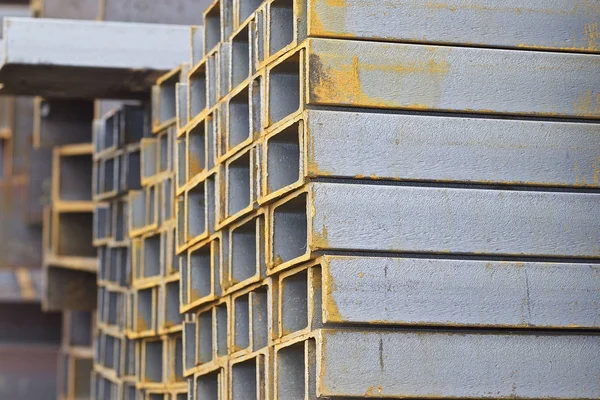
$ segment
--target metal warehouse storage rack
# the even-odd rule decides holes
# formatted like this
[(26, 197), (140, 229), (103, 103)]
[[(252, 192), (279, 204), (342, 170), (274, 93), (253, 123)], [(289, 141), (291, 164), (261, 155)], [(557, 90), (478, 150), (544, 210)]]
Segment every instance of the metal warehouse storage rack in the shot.
[[(47, 309), (65, 310), (65, 321), (71, 313), (89, 313), (96, 309), (96, 272), (98, 261), (92, 244), (96, 193), (92, 191), (93, 162), (92, 129), (94, 105), (92, 100), (80, 100), (95, 97), (146, 98), (156, 77), (176, 65), (165, 55), (159, 59), (153, 56), (162, 42), (165, 46), (164, 51), (170, 52), (175, 60), (181, 59), (185, 45), (178, 46), (186, 37), (187, 28), (173, 25), (101, 23), (92, 21), (38, 20), (15, 19), (7, 22), (6, 39), (4, 43), (5, 55), (17, 55), (16, 59), (4, 56), (2, 68), (5, 93), (42, 95), (46, 98), (37, 100), (34, 142), (39, 152), (54, 148), (54, 175), (51, 207), (46, 212), (44, 251), (46, 280), (44, 302)], [(94, 359), (91, 338), (86, 349), (81, 346), (74, 350), (64, 344), (62, 351), (59, 396), (64, 399), (87, 398), (94, 394), (90, 379)], [(158, 37), (150, 47), (136, 47), (135, 51), (126, 52), (113, 46), (116, 42), (135, 44), (141, 38), (147, 39), (153, 35)], [(96, 316), (88, 319), (87, 329), (106, 350), (106, 335), (96, 335)], [(130, 145), (116, 162), (127, 164), (137, 155)], [(47, 53), (32, 52), (31, 47), (42, 46)], [(103, 48), (107, 51), (99, 58), (92, 53)], [(87, 58), (76, 49), (90, 49)], [(104, 327), (103, 315), (99, 313), (99, 328)], [(30, 71), (35, 79), (22, 79)], [(81, 29), (80, 35), (73, 35), (73, 29)], [(135, 177), (136, 173), (130, 173), (126, 178)], [(46, 68), (45, 63), (53, 64), (52, 68)]]

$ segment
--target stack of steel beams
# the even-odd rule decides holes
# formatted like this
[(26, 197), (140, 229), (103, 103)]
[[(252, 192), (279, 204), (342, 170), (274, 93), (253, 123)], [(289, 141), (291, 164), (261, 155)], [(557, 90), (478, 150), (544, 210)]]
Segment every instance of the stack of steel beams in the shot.
[(63, 400), (89, 398), (91, 381), (90, 378), (93, 367), (93, 358), (92, 349), (94, 337), (95, 325), (95, 313), (90, 311), (63, 311), (63, 318), (62, 344), (59, 356), (58, 387), (58, 397)]
[(51, 203), (44, 212), (44, 231), (45, 235), (43, 256), (45, 273), (45, 294), (42, 305), (48, 310), (68, 310), (93, 311), (96, 306), (96, 280), (97, 258), (96, 251), (93, 245), (93, 228), (94, 202), (92, 198), (92, 156), (93, 150), (92, 141), (93, 101), (75, 100), (39, 100), (36, 102), (38, 122), (37, 144), (52, 148), (52, 178)]
[(94, 367), (95, 373), (93, 396), (98, 399), (109, 398), (125, 398), (125, 381), (135, 383), (135, 372), (131, 366), (135, 358), (135, 344), (126, 337), (127, 306), (131, 281), (131, 250), (129, 237), (128, 200), (128, 191), (141, 189), (140, 174), (140, 142), (143, 137), (149, 136), (149, 110), (143, 105), (126, 104), (110, 111), (94, 123), (94, 138), (93, 197), (96, 204), (93, 233), (94, 243), (98, 250), (99, 267), (97, 277), (98, 289), (97, 330), (96, 334)]
[(58, 397), (64, 400), (90, 398), (90, 379), (93, 368), (93, 342), (95, 327), (97, 255), (93, 245), (93, 227), (94, 205), (92, 194), (92, 125), (94, 106), (93, 101), (79, 100), (54, 100), (35, 98), (35, 125), (33, 135), (34, 151), (37, 158), (35, 170), (38, 196), (46, 205), (43, 210), (43, 244), (42, 248), (44, 279), (42, 305), (46, 311), (61, 311), (63, 315), (63, 330), (62, 345), (58, 362)]
[(152, 136), (141, 140), (141, 167), (139, 172), (142, 189), (129, 192), (129, 235), (131, 239), (132, 281), (128, 311), (128, 338), (133, 340), (132, 344), (135, 348), (135, 382), (128, 388), (132, 393), (135, 389), (143, 399), (169, 399), (178, 400), (187, 398), (187, 385), (182, 372), (182, 356), (183, 352), (182, 331), (183, 318), (179, 311), (179, 272), (175, 257), (175, 224), (173, 152), (176, 131), (175, 122), (175, 87), (180, 75), (185, 73), (186, 69), (181, 67), (161, 77), (153, 91)]
[(600, 237), (598, 173), (600, 66), (597, 25), (600, 10), (589, 2), (534, 2), (525, 8), (516, 0), (487, 6), (478, 1), (414, 2), (375, 2), (313, 0), (215, 1), (204, 14), (204, 28), (191, 30), (191, 68), (179, 91), (187, 91), (187, 107), (177, 141), (177, 249), (181, 273), (181, 309), (184, 314), (184, 373), (191, 381), (193, 399), (416, 398), (427, 397), (446, 398), (594, 398), (600, 396), (598, 353), (600, 346), (598, 241)]

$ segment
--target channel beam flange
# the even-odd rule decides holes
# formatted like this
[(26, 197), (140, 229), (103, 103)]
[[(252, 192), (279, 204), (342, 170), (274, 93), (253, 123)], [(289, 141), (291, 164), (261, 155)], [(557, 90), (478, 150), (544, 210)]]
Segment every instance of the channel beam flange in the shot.
[(304, 189), (274, 203), (269, 215), (270, 229), (268, 264), (270, 268), (279, 270), (314, 257), (319, 251), (358, 251), (480, 256), (484, 255), (521, 257), (598, 259), (597, 241), (600, 234), (597, 207), (600, 198), (597, 194), (514, 190), (484, 190), (468, 188), (450, 188), (385, 185), (366, 185), (346, 183), (311, 183)]
[(0, 71), (0, 80), (3, 84), (3, 94), (24, 95), (38, 95), (56, 98), (138, 98), (147, 96), (157, 78), (180, 63), (187, 55), (188, 27), (171, 25), (86, 21), (16, 18), (7, 18), (4, 22), (3, 56)]
[(600, 124), (528, 120), (514, 120), (490, 118), (425, 116), (399, 113), (352, 112), (321, 110), (306, 110), (303, 114), (268, 132), (263, 141), (262, 196), (259, 202), (264, 203), (306, 183), (315, 178), (337, 178), (369, 180), (449, 182), (466, 182), (478, 184), (499, 184), (541, 186), (599, 187), (596, 172), (598, 161), (594, 149), (600, 145)]
[[(435, 397), (454, 398), (492, 398), (513, 397), (523, 399), (543, 399), (597, 398), (600, 394), (600, 384), (597, 379), (600, 367), (596, 360), (600, 346), (600, 337), (592, 334), (580, 335), (518, 335), (504, 332), (492, 333), (380, 331), (324, 330), (319, 333), (317, 340), (317, 361), (316, 392), (319, 397), (414, 398), (431, 398), (435, 392)], [(315, 371), (310, 358), (307, 364), (308, 371)]]
[[(305, 36), (386, 41), (442, 43), (506, 48), (539, 49), (584, 52), (598, 52), (600, 48), (597, 35), (598, 9), (594, 2), (565, 0), (523, 2), (518, 0), (506, 0), (498, 4), (491, 2), (485, 4), (478, 0), (454, 0), (419, 2), (386, 2), (375, 5), (366, 1), (354, 1), (334, 2), (326, 0), (294, 0), (294, 12), (301, 16), (294, 20), (294, 31), (300, 40)], [(291, 29), (292, 18), (288, 17), (287, 28)]]

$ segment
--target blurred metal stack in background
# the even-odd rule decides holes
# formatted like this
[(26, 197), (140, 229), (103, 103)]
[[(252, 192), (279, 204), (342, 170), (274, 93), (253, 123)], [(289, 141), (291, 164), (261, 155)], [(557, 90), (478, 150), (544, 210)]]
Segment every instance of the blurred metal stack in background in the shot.
[(95, 364), (96, 378), (93, 392), (96, 398), (123, 398), (128, 388), (124, 386), (124, 380), (133, 380), (133, 386), (135, 390), (135, 371), (132, 367), (135, 359), (135, 343), (126, 337), (128, 298), (130, 293), (132, 256), (129, 235), (129, 224), (128, 191), (140, 189), (140, 142), (142, 138), (149, 135), (149, 110), (142, 104), (123, 104), (96, 120), (94, 126), (94, 165), (93, 196), (96, 203), (94, 218), (94, 245), (98, 248), (99, 266), (97, 279), (98, 285), (98, 327), (95, 346)]
[[(49, 176), (40, 171), (40, 166), (49, 166), (50, 154), (32, 149), (33, 116), (33, 99), (29, 97), (0, 96), (0, 383), (0, 399), (44, 399), (47, 393), (53, 394), (56, 390), (55, 370), (60, 340), (60, 313), (43, 314), (40, 307), (42, 292), (41, 254), (42, 234), (42, 206), (49, 201)], [(0, 19), (7, 17), (26, 17), (31, 15), (27, 1), (0, 2)]]

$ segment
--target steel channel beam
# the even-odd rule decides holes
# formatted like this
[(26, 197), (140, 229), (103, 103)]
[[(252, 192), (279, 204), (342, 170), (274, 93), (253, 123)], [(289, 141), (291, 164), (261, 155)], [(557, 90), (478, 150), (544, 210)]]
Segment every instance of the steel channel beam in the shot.
[(592, 399), (600, 396), (600, 384), (597, 379), (600, 369), (597, 357), (600, 350), (600, 336), (592, 334), (578, 335), (520, 335), (508, 333), (493, 333), (378, 331), (324, 330), (318, 333), (316, 390), (318, 397), (364, 397), (379, 398), (384, 397), (437, 398), (494, 398), (511, 397), (525, 399)]
[(506, 190), (498, 190), (331, 183), (312, 183), (303, 191), (297, 192), (274, 204), (270, 210), (269, 267), (274, 268), (288, 266), (314, 256), (315, 252), (333, 250), (340, 251), (389, 252), (527, 257), (551, 257), (598, 258), (599, 215), (596, 211), (600, 197), (596, 194)]
[(176, 24), (188, 25), (197, 24), (202, 20), (202, 12), (210, 4), (212, 0), (170, 0), (164, 1), (154, 4), (150, 7), (146, 0), (105, 0), (101, 1), (99, 18), (108, 21), (123, 21), (121, 22)]
[(93, 272), (76, 270), (51, 266), (45, 267), (45, 277), (44, 294), (42, 300), (42, 306), (44, 310), (49, 311), (71, 310), (86, 311), (96, 310), (97, 293), (96, 274)]
[(108, 98), (126, 98), (146, 96), (153, 84), (160, 75), (176, 66), (186, 58), (188, 27), (171, 25), (40, 19), (8, 18), (4, 20), (3, 61), (0, 72), (4, 93), (20, 95), (39, 95), (47, 97)]
[(457, 117), (449, 117), (314, 110), (306, 110), (303, 114), (267, 134), (263, 142), (262, 193), (261, 203), (274, 198), (315, 178), (333, 178), (444, 182), (468, 182), (480, 184), (501, 184), (543, 186), (598, 187), (598, 162), (595, 150), (600, 144), (600, 124)]
[(322, 300), (323, 322), (327, 324), (363, 324), (453, 326), (556, 328), (570, 329), (579, 328), (597, 329), (600, 323), (600, 315), (595, 306), (600, 301), (600, 265), (586, 264), (461, 260), (438, 259), (347, 257), (325, 256), (321, 262), (322, 282), (314, 282), (322, 299), (313, 299), (314, 304), (320, 305)]
[(426, 2), (383, 2), (376, 5), (366, 0), (347, 0), (338, 2), (326, 0), (295, 0), (295, 12), (304, 17), (296, 19), (299, 38), (305, 31), (307, 36), (386, 41), (443, 43), (476, 46), (558, 50), (600, 53), (600, 40), (597, 35), (599, 11), (597, 4), (584, 0), (535, 0), (524, 3), (518, 0), (509, 0), (498, 3), (491, 0), (445, 0)]
[(308, 106), (335, 106), (422, 111), (439, 111), (461, 113), (494, 114), (562, 118), (578, 118), (599, 119), (600, 113), (594, 102), (600, 86), (597, 70), (600, 66), (600, 57), (595, 55), (539, 52), (531, 52), (476, 48), (403, 44), (329, 39), (308, 39), (300, 50), (295, 50), (267, 68), (268, 92), (267, 127)]

